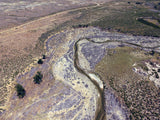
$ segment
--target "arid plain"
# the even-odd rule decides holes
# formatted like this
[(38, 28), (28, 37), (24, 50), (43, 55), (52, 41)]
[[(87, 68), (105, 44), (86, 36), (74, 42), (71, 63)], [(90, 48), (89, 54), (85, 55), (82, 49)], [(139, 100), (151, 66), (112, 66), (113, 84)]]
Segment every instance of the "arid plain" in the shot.
[[(48, 0), (44, 2), (40, 0), (22, 1), (17, 0), (13, 2), (9, 0), (7, 1), (0, 0), (1, 19), (0, 24), (0, 114), (0, 119), (5, 120), (72, 120), (116, 120), (149, 119), (156, 120), (159, 118), (160, 86), (160, 27), (159, 23), (160, 19), (159, 9), (160, 3), (156, 1), (149, 1), (145, 0), (135, 1), (136, 0), (129, 1), (123, 0), (119, 1), (113, 0), (96, 0), (76, 1), (72, 0), (54, 1)], [(22, 85), (25, 90), (25, 96), (19, 98), (15, 87), (16, 83)], [(43, 76), (41, 84), (35, 84), (33, 81), (38, 70)], [(36, 63), (41, 59), (43, 62), (40, 64)]]

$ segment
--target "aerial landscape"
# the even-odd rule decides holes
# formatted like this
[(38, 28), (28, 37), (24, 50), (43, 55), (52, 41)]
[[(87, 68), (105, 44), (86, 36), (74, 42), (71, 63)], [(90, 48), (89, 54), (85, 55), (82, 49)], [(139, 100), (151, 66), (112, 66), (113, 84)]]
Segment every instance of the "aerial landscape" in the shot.
[(0, 0), (0, 120), (160, 120), (160, 0), (67, 0), (13, 0)]

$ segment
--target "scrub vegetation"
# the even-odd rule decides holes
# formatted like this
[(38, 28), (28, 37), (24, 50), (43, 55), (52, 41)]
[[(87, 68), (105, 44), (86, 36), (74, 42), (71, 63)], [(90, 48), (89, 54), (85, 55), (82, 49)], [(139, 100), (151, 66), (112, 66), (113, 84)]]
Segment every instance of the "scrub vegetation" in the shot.
[[(133, 64), (136, 62), (140, 63), (141, 61), (150, 59), (151, 55), (145, 55), (144, 52), (139, 49), (135, 48), (123, 47), (121, 48), (111, 49), (107, 49), (108, 53), (102, 60), (102, 61), (97, 64), (95, 70), (109, 86), (111, 86), (123, 100), (135, 119), (158, 119), (159, 115), (159, 106), (158, 108), (159, 101), (158, 101), (160, 90), (159, 88), (155, 87), (154, 83), (151, 82), (147, 77), (139, 75), (132, 70), (133, 68)], [(147, 69), (144, 65), (143, 68), (144, 69), (148, 70)], [(142, 64), (137, 64), (142, 67)]]

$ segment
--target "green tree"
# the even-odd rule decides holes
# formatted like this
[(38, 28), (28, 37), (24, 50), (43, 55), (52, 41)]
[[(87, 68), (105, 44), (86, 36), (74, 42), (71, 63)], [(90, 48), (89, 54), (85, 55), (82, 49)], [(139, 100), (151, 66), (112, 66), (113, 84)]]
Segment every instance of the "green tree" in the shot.
[(16, 84), (15, 89), (16, 87), (17, 95), (19, 98), (23, 98), (24, 97), (26, 92), (22, 85), (18, 84)]
[(40, 84), (42, 82), (43, 74), (42, 76), (41, 72), (38, 71), (36, 75), (35, 75), (33, 79), (35, 79), (32, 81), (36, 84)]
[(42, 59), (39, 59), (38, 62), (38, 64), (43, 64), (43, 63)]
[(46, 56), (44, 55), (42, 55), (43, 59), (46, 59)]

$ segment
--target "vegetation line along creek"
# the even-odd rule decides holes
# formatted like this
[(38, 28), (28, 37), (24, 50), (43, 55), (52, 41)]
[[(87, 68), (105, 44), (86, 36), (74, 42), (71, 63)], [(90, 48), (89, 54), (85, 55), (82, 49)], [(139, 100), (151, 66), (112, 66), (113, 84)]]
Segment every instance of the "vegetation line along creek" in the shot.
[[(95, 120), (103, 120), (104, 116), (105, 116), (104, 109), (104, 99), (105, 101), (104, 96), (104, 89), (100, 87), (99, 83), (95, 79), (90, 77), (87, 71), (82, 68), (81, 67), (79, 63), (78, 51), (79, 47), (78, 49), (78, 44), (81, 40), (85, 40), (84, 39), (89, 41), (90, 42), (99, 44), (106, 43), (114, 42), (118, 42), (123, 44), (124, 43), (130, 45), (131, 45), (144, 49), (144, 48), (149, 49), (154, 49), (159, 47), (160, 46), (150, 47), (144, 47), (138, 44), (127, 42), (115, 40), (109, 40), (101, 42), (97, 42), (92, 40), (89, 38), (82, 38), (80, 39), (75, 42), (74, 49), (74, 65), (77, 70), (84, 75), (90, 79), (91, 81), (96, 87), (99, 93), (98, 103), (97, 107), (98, 107), (96, 111)], [(102, 83), (104, 82), (101, 79)]]
[(90, 42), (98, 44), (107, 43), (114, 42), (118, 42), (123, 44), (124, 43), (130, 45), (136, 46), (137, 47), (141, 48), (145, 49), (143, 48), (148, 49), (155, 49), (160, 47), (160, 45), (158, 45), (154, 47), (145, 47), (141, 45), (134, 43), (128, 42), (117, 40), (109, 40), (101, 42), (96, 42), (92, 40), (89, 38), (83, 38), (89, 41)]

